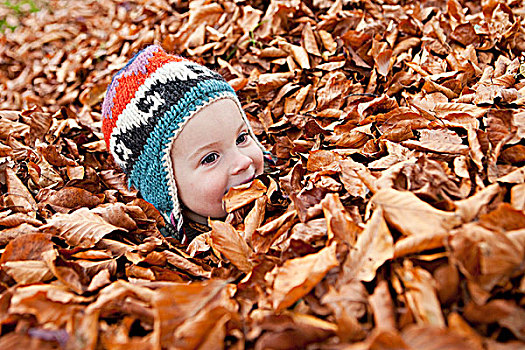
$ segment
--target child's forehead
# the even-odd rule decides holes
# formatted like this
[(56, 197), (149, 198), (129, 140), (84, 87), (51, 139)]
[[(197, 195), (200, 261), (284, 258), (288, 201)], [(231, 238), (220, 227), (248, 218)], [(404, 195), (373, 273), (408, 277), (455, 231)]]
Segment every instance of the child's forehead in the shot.
[(247, 127), (235, 102), (227, 99), (223, 99), (214, 102), (200, 109), (182, 128), (174, 142), (179, 146), (187, 146), (193, 148), (228, 140), (233, 137), (236, 137), (238, 132)]

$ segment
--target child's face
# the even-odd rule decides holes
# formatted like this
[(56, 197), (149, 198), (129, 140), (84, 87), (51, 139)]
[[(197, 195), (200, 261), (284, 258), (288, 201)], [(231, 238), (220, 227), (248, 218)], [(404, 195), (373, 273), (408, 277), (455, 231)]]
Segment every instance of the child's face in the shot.
[(222, 198), (227, 192), (229, 188), (252, 181), (255, 177), (263, 172), (263, 155), (261, 150), (249, 134), (247, 128), (235, 103), (228, 99), (221, 99), (203, 108), (190, 119), (176, 139), (171, 151), (171, 155), (179, 198), (188, 210), (185, 215), (196, 222), (207, 223), (207, 217), (218, 218), (224, 217), (226, 213), (222, 204)]

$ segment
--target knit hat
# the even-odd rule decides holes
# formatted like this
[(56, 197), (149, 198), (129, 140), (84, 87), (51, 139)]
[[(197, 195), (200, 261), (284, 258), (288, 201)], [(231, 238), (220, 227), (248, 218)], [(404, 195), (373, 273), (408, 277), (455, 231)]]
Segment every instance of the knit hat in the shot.
[(103, 122), (102, 129), (107, 146), (117, 163), (128, 176), (129, 186), (133, 186), (139, 190), (143, 198), (155, 206), (169, 222), (174, 222), (178, 233), (182, 225), (182, 217), (170, 151), (175, 140), (185, 124), (201, 109), (219, 99), (231, 99), (236, 103), (251, 136), (264, 152), (264, 148), (258, 142), (247, 120), (234, 90), (221, 75), (203, 66), (182, 57), (168, 54), (160, 46), (152, 45), (138, 52), (113, 78), (107, 90), (102, 107)]

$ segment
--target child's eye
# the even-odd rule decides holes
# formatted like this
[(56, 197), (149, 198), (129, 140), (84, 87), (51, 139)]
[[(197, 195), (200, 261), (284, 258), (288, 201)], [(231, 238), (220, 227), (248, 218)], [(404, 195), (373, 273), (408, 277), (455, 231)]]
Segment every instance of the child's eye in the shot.
[(210, 164), (214, 162), (218, 159), (218, 154), (216, 153), (210, 153), (203, 158), (201, 162), (202, 165), (206, 165)]
[(237, 137), (236, 142), (236, 144), (239, 145), (244, 143), (247, 142), (249, 136), (247, 132), (243, 132)]

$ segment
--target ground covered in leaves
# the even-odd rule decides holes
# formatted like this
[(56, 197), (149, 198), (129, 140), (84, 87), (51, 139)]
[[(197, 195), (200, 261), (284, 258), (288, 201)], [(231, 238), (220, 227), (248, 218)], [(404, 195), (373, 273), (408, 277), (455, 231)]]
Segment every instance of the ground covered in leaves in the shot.
[[(353, 0), (190, 1), (31, 1), (40, 11), (14, 12), (4, 4), (0, 12), (6, 26), (0, 38), (0, 205), (0, 348), (138, 349), (305, 348), (338, 349), (522, 349), (525, 345), (525, 213), (525, 65), (525, 8), (520, 0), (361, 1)], [(278, 159), (274, 171), (224, 197), (230, 216), (224, 221), (212, 221), (212, 229), (186, 248), (158, 233), (164, 222), (152, 206), (140, 199), (107, 155), (100, 130), (100, 102), (111, 77), (139, 49), (152, 42), (218, 70), (236, 88), (257, 134)]]

